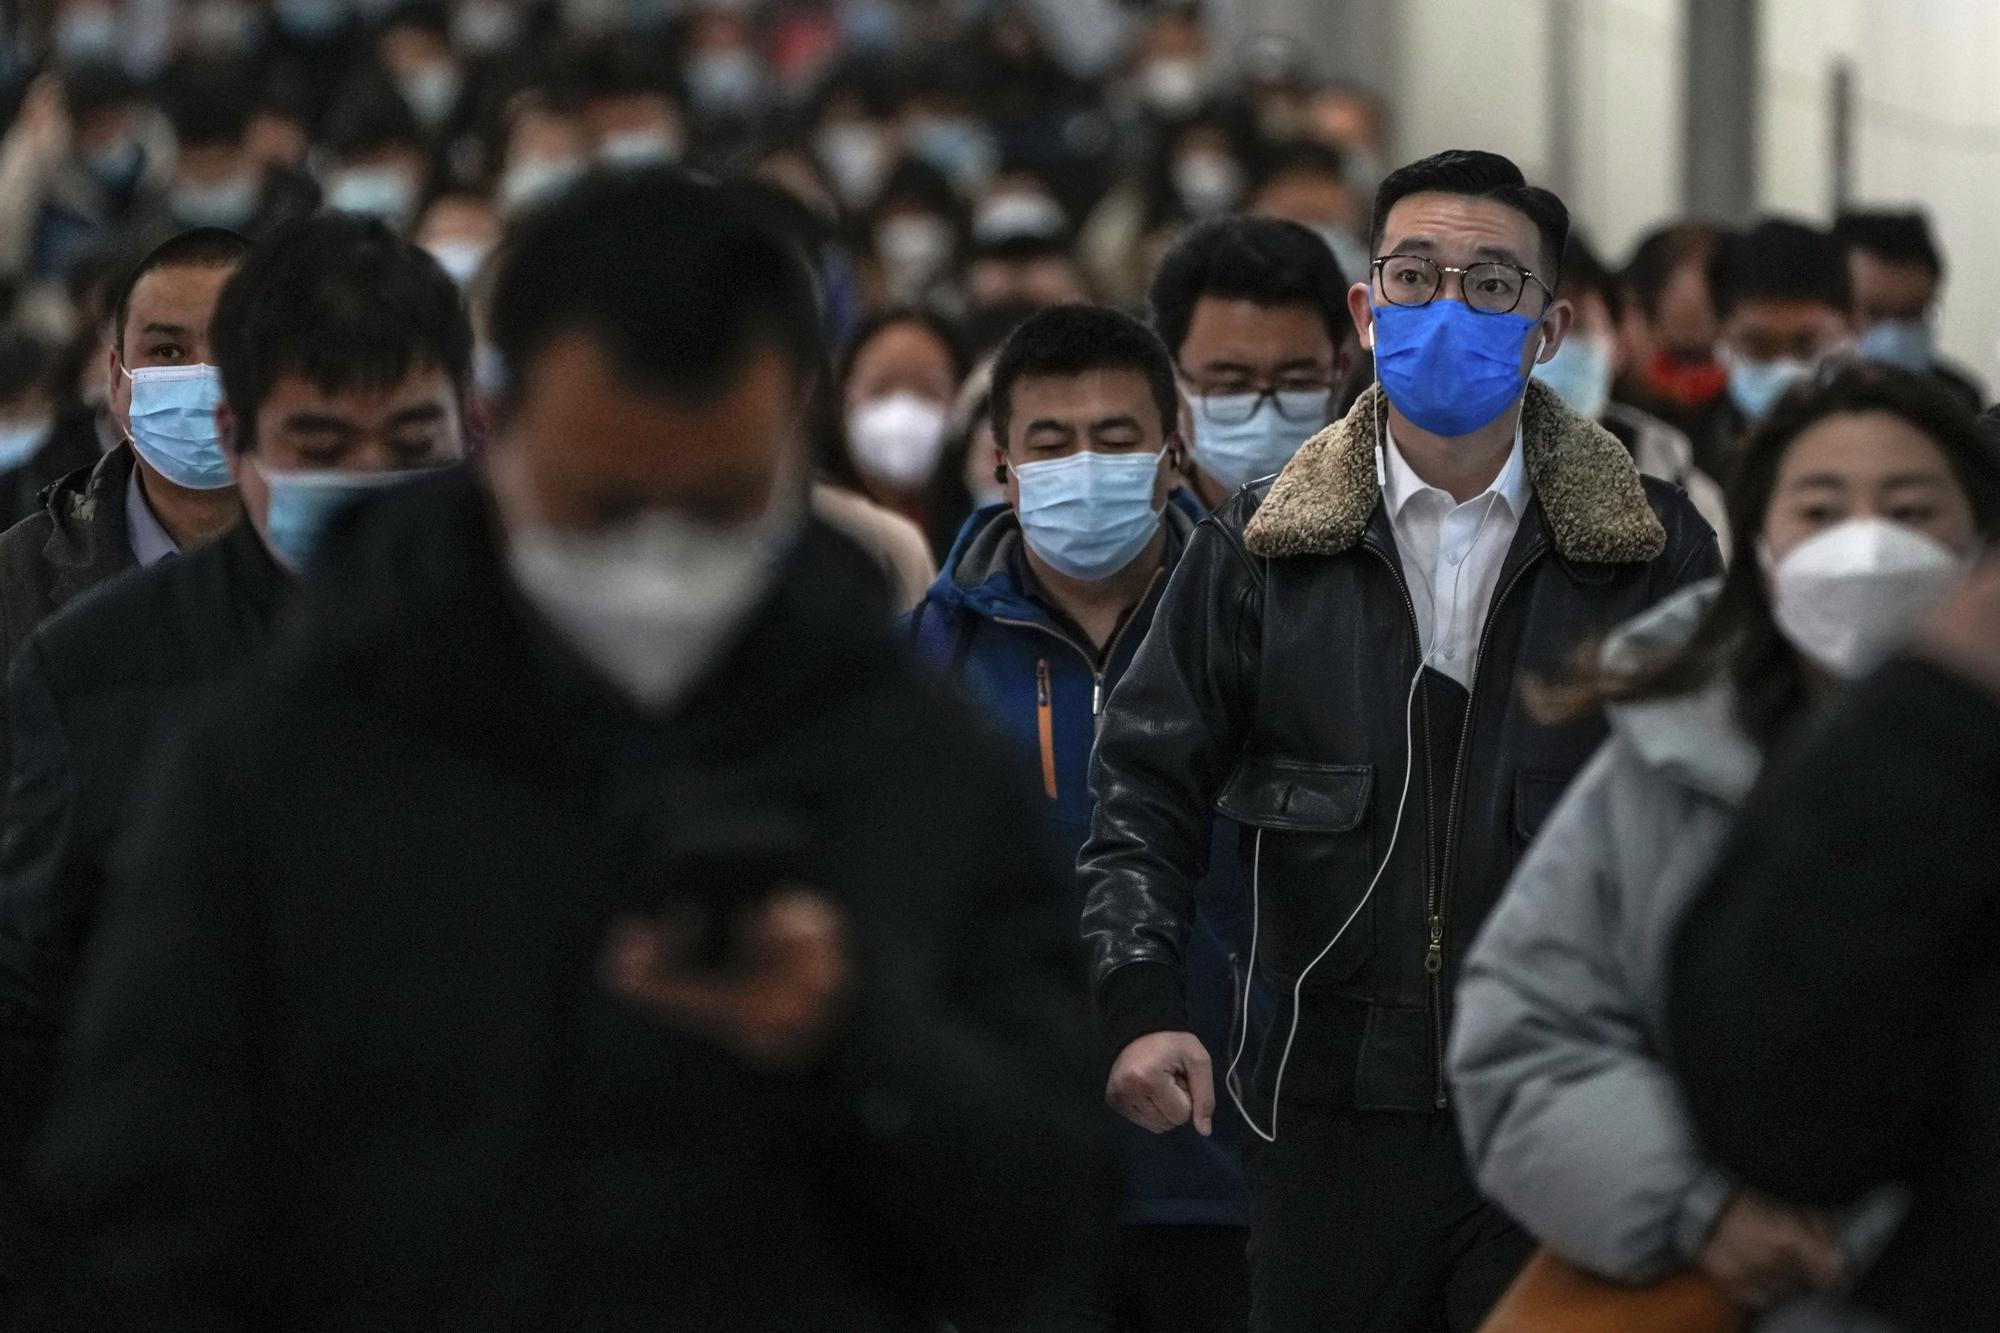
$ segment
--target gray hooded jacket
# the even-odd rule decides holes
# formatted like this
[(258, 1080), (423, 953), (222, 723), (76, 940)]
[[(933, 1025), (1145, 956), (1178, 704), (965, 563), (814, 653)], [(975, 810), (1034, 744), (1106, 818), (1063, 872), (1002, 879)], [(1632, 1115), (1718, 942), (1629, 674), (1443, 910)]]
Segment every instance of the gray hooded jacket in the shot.
[[(1581, 1266), (1616, 1281), (1647, 1284), (1692, 1263), (1734, 1189), (1697, 1146), (1671, 1072), (1663, 1063), (1667, 962), (1672, 933), (1709, 868), (1762, 765), (1761, 751), (1736, 725), (1733, 689), (1720, 682), (1700, 693), (1609, 707), (1610, 738), (1554, 810), (1470, 954), (1461, 986), (1449, 1061), (1458, 1115), (1474, 1172), (1483, 1191), (1549, 1247)], [(1712, 582), (1686, 589), (1617, 633), (1604, 650), (1607, 666), (1628, 670), (1684, 643), (1720, 587)], [(1898, 1210), (1872, 1207), (1842, 1228), (1852, 1254), (1873, 1250)], [(1823, 1306), (1817, 1319), (1790, 1307), (1760, 1329), (1860, 1327)]]

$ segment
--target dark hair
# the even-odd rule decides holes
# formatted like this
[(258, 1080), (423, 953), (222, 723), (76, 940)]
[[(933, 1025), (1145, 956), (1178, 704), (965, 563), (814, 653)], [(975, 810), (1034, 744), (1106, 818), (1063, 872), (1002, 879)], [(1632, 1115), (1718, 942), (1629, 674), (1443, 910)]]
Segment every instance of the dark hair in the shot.
[(130, 105), (140, 100), (142, 93), (139, 83), (116, 62), (92, 60), (63, 69), (61, 77), (64, 107), (72, 123), (80, 124), (104, 112)]
[(1011, 396), (1017, 382), (1024, 377), (1073, 377), (1100, 370), (1133, 370), (1146, 377), (1166, 433), (1175, 430), (1178, 417), (1178, 396), (1172, 358), (1158, 336), (1136, 319), (1108, 307), (1074, 304), (1051, 307), (1031, 317), (1010, 336), (1000, 352), (993, 371), (991, 410), (995, 432), (1004, 445), (1011, 414)]
[(1314, 174), (1346, 179), (1346, 164), (1343, 155), (1333, 146), (1312, 140), (1293, 140), (1266, 148), (1252, 164), (1252, 177), (1246, 197), (1252, 199), (1276, 179), (1289, 174)]
[(1594, 293), (1602, 299), (1614, 324), (1621, 318), (1625, 304), (1625, 295), (1618, 280), (1609, 272), (1598, 254), (1580, 230), (1572, 230), (1564, 249), (1561, 269), (1564, 295), (1572, 299)]
[(19, 328), (0, 329), (0, 400), (13, 400), (32, 390), (41, 389), (55, 397), (51, 376), (56, 360), (56, 349), (42, 338)]
[(1846, 314), (1852, 302), (1845, 254), (1831, 233), (1797, 221), (1773, 218), (1764, 220), (1746, 232), (1725, 237), (1714, 252), (1709, 265), (1709, 280), (1717, 318), (1725, 318), (1742, 302), (1756, 299), (1815, 302)]
[(1347, 342), (1351, 329), (1346, 304), (1348, 281), (1323, 238), (1299, 224), (1270, 218), (1232, 217), (1204, 223), (1188, 231), (1163, 258), (1151, 284), (1148, 301), (1150, 323), (1176, 357), (1187, 338), (1197, 304), (1204, 297), (1249, 300), (1263, 306), (1300, 305), (1312, 308), (1322, 321), (1335, 350)]
[(252, 250), (251, 242), (236, 232), (221, 228), (203, 227), (182, 232), (167, 239), (147, 252), (129, 271), (118, 288), (112, 307), (112, 338), (122, 360), (124, 334), (132, 296), (140, 281), (155, 270), (178, 267), (224, 269), (237, 267)]
[(637, 97), (660, 97), (679, 104), (682, 100), (673, 67), (661, 50), (648, 44), (615, 37), (591, 41), (574, 50), (569, 59), (569, 77), (583, 100)]
[(1860, 250), (1889, 263), (1918, 265), (1929, 271), (1934, 278), (1944, 277), (1944, 263), (1925, 214), (1919, 211), (1886, 211), (1852, 211), (1841, 214), (1834, 224), (1834, 235), (1848, 250)]
[(600, 344), (627, 383), (701, 401), (721, 391), (756, 349), (781, 349), (804, 386), (815, 379), (827, 359), (813, 280), (794, 243), (779, 234), (736, 193), (672, 168), (594, 172), (552, 201), (515, 221), (501, 247), (491, 314), (492, 339), (504, 362), (508, 394), (516, 394), (531, 362), (554, 338), (582, 331)]
[(1882, 364), (1835, 362), (1812, 379), (1789, 390), (1755, 427), (1742, 450), (1728, 492), (1733, 551), (1718, 597), (1686, 643), (1663, 661), (1630, 671), (1586, 672), (1583, 686), (1552, 692), (1556, 712), (1572, 715), (1605, 703), (1683, 695), (1726, 679), (1736, 692), (1739, 724), (1762, 748), (1769, 750), (1803, 712), (1807, 699), (1799, 657), (1776, 626), (1765, 588), (1760, 551), (1766, 516), (1785, 454), (1798, 437), (1828, 417), (1880, 411), (1909, 424), (1939, 446), (1967, 495), (1977, 528), (1989, 538), (2000, 533), (2000, 463), (1963, 407), (1928, 378)]
[(1710, 261), (1720, 243), (1721, 233), (1707, 223), (1688, 221), (1669, 225), (1651, 232), (1639, 242), (1620, 277), (1648, 320), (1656, 319), (1666, 289), (1677, 273), (1690, 264), (1697, 266), (1706, 282)]
[(835, 378), (838, 385), (844, 390), (865, 347), (886, 330), (905, 325), (917, 325), (925, 330), (944, 347), (950, 361), (955, 385), (963, 382), (969, 372), (969, 360), (960, 331), (941, 314), (925, 308), (906, 306), (893, 306), (872, 311), (859, 322), (841, 349)]
[(1498, 154), (1477, 150), (1447, 150), (1394, 170), (1379, 184), (1370, 231), (1371, 254), (1381, 249), (1388, 215), (1396, 204), (1408, 196), (1436, 192), (1493, 200), (1524, 215), (1536, 226), (1540, 240), (1539, 267), (1554, 269), (1554, 274), (1540, 274), (1552, 290), (1559, 287), (1561, 257), (1569, 230), (1569, 212), (1561, 199), (1549, 190), (1528, 185), (1520, 169), (1510, 160)]
[(328, 117), (322, 137), (328, 151), (337, 159), (362, 156), (394, 148), (421, 149), (426, 138), (407, 102), (382, 73), (370, 71), (355, 84)]
[(381, 18), (377, 31), (380, 35), (399, 29), (414, 29), (440, 38), (449, 43), (451, 39), (451, 20), (449, 7), (438, 0), (403, 0)]
[(235, 146), (242, 142), (255, 100), (252, 81), (238, 63), (228, 61), (210, 61), (177, 64), (163, 93), (177, 143), (182, 147)]
[(211, 340), (224, 394), (238, 421), (238, 449), (254, 448), (252, 423), (276, 382), (286, 375), (301, 375), (326, 392), (392, 387), (426, 365), (442, 371), (462, 393), (469, 380), (473, 335), (458, 287), (427, 252), (399, 238), (381, 221), (338, 213), (285, 222), (260, 244), (223, 289), (212, 324)]

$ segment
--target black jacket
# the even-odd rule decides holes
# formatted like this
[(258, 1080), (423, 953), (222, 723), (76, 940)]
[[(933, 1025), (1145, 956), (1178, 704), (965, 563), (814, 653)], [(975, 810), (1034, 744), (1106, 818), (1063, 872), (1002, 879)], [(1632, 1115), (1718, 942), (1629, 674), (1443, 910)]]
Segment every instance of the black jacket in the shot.
[[(860, 551), (815, 525), (736, 644), (673, 715), (643, 715), (556, 642), (514, 590), (479, 486), (461, 475), (387, 495), (327, 552), (273, 647), (215, 692), (210, 710), (145, 781), (77, 999), (68, 1065), (38, 1161), (48, 1196), (88, 1227), (106, 1328), (900, 1329), (953, 1302), (1014, 1294), (1073, 1237), (1065, 1221), (1103, 1207), (1106, 1161), (1074, 928), (1017, 765), (900, 651), (879, 575)], [(600, 959), (611, 923), (688, 900), (720, 919), (784, 882), (818, 886), (846, 911), (859, 982), (842, 1039), (825, 1066), (791, 1078), (758, 1075), (709, 1045), (664, 1029), (602, 989)]]
[(1668, 1035), (1686, 1103), (1707, 1150), (1744, 1184), (1802, 1204), (1837, 1208), (1889, 1182), (1908, 1184), (1913, 1196), (1908, 1219), (1860, 1288), (1862, 1300), (1916, 1330), (2000, 1329), (2000, 1274), (1992, 1262), (2000, 1225), (2000, 890), (1993, 868), (2000, 842), (2000, 704), (1981, 689), (1928, 663), (1902, 660), (1859, 687), (1837, 716), (1770, 767), (1744, 808), (1709, 882), (1683, 922), (1669, 973)]
[(124, 811), (150, 736), (196, 686), (220, 676), (265, 639), (290, 582), (246, 522), (197, 551), (90, 590), (43, 624), (16, 655), (9, 677), (8, 708), (14, 729), (13, 772), (4, 841), (0, 839), (0, 1293), (18, 1282), (14, 1261), (24, 1259), (45, 1230), (28, 1215), (19, 1179), (27, 1147), (42, 1110), (74, 974), (103, 893), (105, 857)]
[[(88, 470), (79, 469), (57, 482), (47, 493), (41, 509), (0, 535), (0, 656), (9, 665), (27, 638), (43, 620), (88, 588), (137, 565), (126, 527), (127, 488), (136, 462), (129, 442), (112, 450)], [(0, 716), (0, 771), (11, 772), (9, 720)]]
[[(1366, 891), (1395, 831), (1408, 758), (1405, 709), (1422, 650), (1376, 474), (1372, 389), (1344, 420), (1306, 444), (1277, 480), (1250, 487), (1198, 529), (1169, 586), (1149, 637), (1107, 708), (1095, 766), (1096, 822), (1080, 863), (1099, 1005), (1114, 1047), (1153, 1030), (1185, 1030), (1180, 971), (1203, 850), (1201, 831), (1210, 807), (1244, 825), (1244, 877), (1260, 906), (1259, 963), (1282, 994), (1352, 915), (1353, 924), (1307, 978), (1300, 1048), (1285, 1078), (1285, 1098), (1384, 1110), (1429, 1110), (1444, 1104), (1441, 1054), (1455, 969), (1535, 830), (1605, 734), (1600, 718), (1544, 726), (1521, 695), (1522, 683), (1571, 675), (1582, 647), (1673, 591), (1719, 570), (1717, 542), (1681, 492), (1638, 474), (1620, 443), (1532, 382), (1522, 422), (1534, 499), (1508, 552), (1485, 627), (1475, 684), (1450, 785), (1414, 776), (1392, 861), (1372, 896)], [(1427, 697), (1412, 706), (1417, 755), (1436, 752)], [(1289, 1020), (1283, 1013), (1258, 1077), (1267, 1090)]]
[(98, 428), (103, 408), (80, 403), (69, 405), (55, 416), (49, 436), (35, 453), (15, 468), (0, 474), (0, 522), (8, 527), (41, 511), (47, 500), (45, 492), (71, 473), (93, 468), (105, 454)]

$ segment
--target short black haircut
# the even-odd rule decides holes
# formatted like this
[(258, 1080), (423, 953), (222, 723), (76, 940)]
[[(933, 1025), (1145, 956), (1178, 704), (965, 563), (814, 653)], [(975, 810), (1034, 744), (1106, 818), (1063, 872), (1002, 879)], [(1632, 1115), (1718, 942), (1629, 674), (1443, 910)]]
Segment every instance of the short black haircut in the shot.
[(1346, 300), (1349, 282), (1325, 241), (1311, 230), (1294, 222), (1254, 217), (1228, 217), (1201, 224), (1188, 231), (1163, 258), (1151, 284), (1148, 301), (1150, 323), (1176, 358), (1187, 337), (1197, 304), (1203, 297), (1248, 300), (1264, 306), (1301, 305), (1312, 308), (1321, 320), (1336, 351), (1352, 336)]
[(1690, 264), (1696, 266), (1706, 281), (1713, 256), (1721, 241), (1721, 233), (1712, 225), (1698, 221), (1681, 221), (1655, 229), (1640, 240), (1620, 276), (1625, 286), (1648, 320), (1656, 319), (1666, 290), (1676, 274)]
[(152, 248), (129, 269), (119, 285), (112, 306), (112, 338), (122, 360), (124, 334), (132, 296), (140, 281), (155, 270), (176, 267), (227, 269), (239, 266), (252, 249), (251, 241), (236, 232), (217, 227), (202, 227), (178, 233)]
[(354, 84), (329, 115), (321, 136), (328, 151), (337, 159), (352, 159), (395, 148), (421, 149), (425, 141), (424, 134), (407, 102), (382, 73), (371, 71)]
[(256, 99), (254, 83), (242, 68), (232, 61), (185, 62), (176, 66), (163, 94), (179, 147), (231, 147), (242, 144)]
[(1371, 256), (1380, 253), (1389, 212), (1404, 198), (1421, 193), (1445, 193), (1493, 200), (1522, 214), (1535, 224), (1541, 240), (1537, 268), (1552, 271), (1538, 274), (1552, 290), (1560, 287), (1560, 262), (1570, 226), (1569, 211), (1557, 194), (1543, 188), (1529, 185), (1520, 169), (1508, 158), (1491, 152), (1459, 149), (1441, 152), (1394, 170), (1382, 181), (1377, 191), (1370, 231)]
[(336, 213), (285, 222), (260, 244), (223, 288), (211, 328), (211, 343), (224, 394), (238, 422), (237, 448), (254, 448), (253, 422), (274, 385), (286, 375), (302, 375), (326, 393), (394, 387), (419, 368), (433, 367), (443, 372), (462, 395), (469, 381), (474, 337), (458, 287), (427, 252), (399, 238), (380, 220)]
[(1712, 257), (1709, 270), (1710, 285), (1717, 316), (1724, 319), (1744, 301), (1760, 299), (1819, 303), (1846, 315), (1852, 300), (1844, 250), (1830, 232), (1791, 219), (1769, 218), (1745, 232), (1724, 238)]
[(135, 104), (141, 100), (143, 93), (137, 81), (118, 64), (112, 61), (92, 60), (63, 69), (61, 77), (64, 107), (71, 121), (80, 125), (100, 114)]
[(867, 314), (857, 323), (840, 350), (835, 379), (843, 388), (851, 377), (860, 353), (881, 334), (893, 328), (913, 324), (925, 330), (947, 351), (955, 383), (962, 383), (971, 372), (971, 358), (966, 348), (964, 335), (944, 314), (921, 306), (893, 305), (875, 309)]
[(1012, 408), (1011, 395), (1018, 381), (1026, 377), (1074, 377), (1098, 370), (1132, 370), (1146, 377), (1165, 433), (1173, 433), (1178, 421), (1178, 395), (1172, 358), (1158, 336), (1135, 318), (1108, 307), (1072, 304), (1051, 307), (1034, 315), (1012, 333), (1000, 351), (992, 372), (991, 411), (996, 438), (1005, 446)]
[(1254, 198), (1276, 178), (1293, 174), (1311, 174), (1346, 179), (1346, 162), (1339, 150), (1329, 145), (1311, 140), (1293, 140), (1269, 147), (1254, 160), (1252, 176), (1246, 198)]
[(782, 352), (805, 387), (827, 360), (813, 279), (793, 240), (781, 234), (739, 193), (671, 167), (593, 172), (553, 201), (518, 218), (501, 246), (491, 313), (491, 336), (505, 366), (508, 396), (517, 395), (533, 360), (553, 339), (581, 331), (600, 344), (620, 375), (633, 386), (699, 402), (723, 392), (755, 352), (769, 347)]
[(1571, 230), (1563, 252), (1562, 271), (1564, 294), (1572, 299), (1594, 294), (1602, 299), (1614, 324), (1623, 314), (1625, 298), (1619, 281), (1606, 267), (1598, 253), (1580, 230)]
[(380, 35), (399, 29), (415, 29), (439, 38), (449, 43), (451, 39), (451, 9), (441, 0), (402, 0), (381, 19), (377, 30)]
[(1849, 211), (1840, 215), (1834, 226), (1834, 235), (1846, 249), (1862, 251), (1888, 263), (1922, 266), (1938, 279), (1944, 277), (1944, 261), (1935, 241), (1926, 215), (1919, 211), (1877, 211)]

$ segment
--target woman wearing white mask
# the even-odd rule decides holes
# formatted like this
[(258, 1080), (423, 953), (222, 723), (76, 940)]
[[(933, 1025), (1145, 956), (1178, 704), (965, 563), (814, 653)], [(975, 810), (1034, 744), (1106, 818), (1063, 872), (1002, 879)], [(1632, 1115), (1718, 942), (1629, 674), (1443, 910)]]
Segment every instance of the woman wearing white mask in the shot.
[(1869, 1262), (1899, 1218), (1898, 1200), (1879, 1196), (1849, 1215), (1822, 1216), (1744, 1191), (1703, 1154), (1664, 1059), (1667, 947), (1766, 759), (1792, 742), (1828, 701), (1891, 654), (1930, 605), (1961, 580), (2000, 519), (2000, 466), (1982, 446), (1969, 418), (1933, 388), (1902, 372), (1853, 365), (1792, 389), (1748, 442), (1730, 509), (1737, 547), (1726, 579), (1684, 592), (1612, 637), (1594, 676), (1548, 700), (1553, 708), (1606, 705), (1612, 737), (1549, 817), (1466, 966), (1450, 1060), (1457, 1110), (1480, 1186), (1561, 1258), (1616, 1283), (1645, 1284), (1697, 1269), (1736, 1306), (1765, 1313), (1758, 1329), (1860, 1329), (1833, 1294)]
[(857, 472), (871, 498), (922, 522), (925, 496), (947, 442), (950, 413), (966, 368), (955, 331), (936, 315), (916, 309), (892, 309), (875, 314), (860, 325), (847, 346), (837, 378), (848, 442)]

